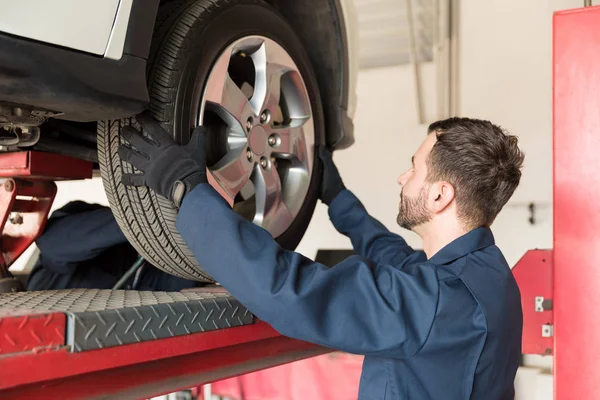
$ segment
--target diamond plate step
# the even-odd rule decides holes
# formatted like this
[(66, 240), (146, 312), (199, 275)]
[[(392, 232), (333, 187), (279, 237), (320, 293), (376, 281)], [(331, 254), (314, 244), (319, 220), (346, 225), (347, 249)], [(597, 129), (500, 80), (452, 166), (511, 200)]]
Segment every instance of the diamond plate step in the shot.
[(226, 293), (194, 291), (186, 292), (161, 292), (121, 291), (86, 289), (72, 289), (52, 291), (0, 294), (0, 315), (36, 312), (63, 312), (67, 317), (66, 342), (74, 352), (78, 352), (183, 335), (250, 324), (254, 321), (253, 315), (235, 299)]
[(17, 313), (3, 313), (0, 317), (0, 355), (28, 351), (38, 348), (63, 346), (65, 343), (65, 315), (61, 313), (45, 313), (32, 313), (24, 315)]

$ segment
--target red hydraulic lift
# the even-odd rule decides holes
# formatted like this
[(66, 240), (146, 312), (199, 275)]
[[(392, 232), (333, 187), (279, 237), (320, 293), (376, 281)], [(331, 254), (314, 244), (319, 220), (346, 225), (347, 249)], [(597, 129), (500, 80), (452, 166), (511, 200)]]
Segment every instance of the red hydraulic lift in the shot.
[(555, 13), (553, 23), (553, 185), (554, 242), (552, 250), (536, 250), (528, 252), (513, 269), (521, 290), (524, 319), (523, 350), (525, 354), (553, 354), (554, 395), (557, 400), (600, 399), (600, 372), (599, 366), (600, 345), (600, 319), (595, 318), (600, 302), (600, 268), (597, 264), (600, 259), (600, 207), (596, 201), (600, 184), (600, 85), (600, 7), (588, 7)]
[(0, 267), (0, 286), (4, 289), (0, 295), (0, 399), (43, 398), (47, 399), (98, 398), (147, 398), (302, 359), (332, 351), (315, 345), (281, 336), (264, 322), (258, 321), (245, 307), (223, 290), (215, 287), (174, 293), (78, 289), (36, 292), (21, 292), (18, 281), (7, 272), (13, 261), (27, 249), (43, 228), (56, 193), (55, 180), (83, 179), (92, 177), (92, 164), (81, 160), (40, 152), (3, 153), (0, 157), (0, 222), (2, 229)]

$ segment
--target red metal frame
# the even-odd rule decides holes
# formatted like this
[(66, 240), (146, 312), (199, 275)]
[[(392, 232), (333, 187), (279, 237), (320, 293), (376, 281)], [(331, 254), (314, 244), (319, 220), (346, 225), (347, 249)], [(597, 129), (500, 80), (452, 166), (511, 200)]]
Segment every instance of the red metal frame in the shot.
[(2, 257), (0, 257), (0, 270), (6, 277), (9, 266), (35, 241), (43, 229), (56, 194), (56, 186), (53, 180), (79, 179), (92, 178), (93, 163), (50, 153), (34, 152), (3, 153), (0, 159), (0, 177), (6, 177), (0, 190), (0, 220)]
[(42, 351), (33, 351), (5, 357), (0, 360), (0, 395), (1, 399), (33, 398), (40, 395), (49, 399), (87, 398), (99, 395), (123, 396), (137, 398), (153, 396), (199, 385), (329, 352), (326, 348), (281, 336), (266, 323), (258, 322), (251, 325), (176, 337), (79, 353), (72, 353), (64, 347)]
[[(8, 178), (0, 188), (0, 226), (2, 230), (1, 244), (2, 254), (0, 261), (0, 267), (6, 272), (11, 265), (37, 238), (43, 229), (56, 194), (56, 186), (54, 182), (48, 181), (28, 181)], [(17, 199), (18, 195), (22, 197)]]
[(66, 319), (64, 314), (60, 313), (34, 313), (23, 316), (23, 312), (19, 312), (19, 314), (14, 316), (5, 316), (0, 319), (0, 355), (29, 351), (34, 351), (39, 352), (46, 348), (54, 348), (65, 345), (65, 337)]
[[(522, 354), (529, 354), (551, 355), (553, 351), (553, 336), (544, 337), (542, 333), (545, 327), (553, 326), (553, 277), (552, 250), (530, 250), (520, 259), (513, 269), (513, 273), (520, 288), (524, 325), (523, 323)], [(550, 309), (536, 307), (536, 298), (543, 298), (547, 304), (551, 303)]]
[(0, 177), (16, 178), (20, 177), (32, 180), (53, 180), (51, 181), (66, 180), (87, 179), (92, 177), (93, 169), (93, 164), (90, 162), (70, 157), (49, 153), (30, 151), (5, 153), (0, 156)]
[(556, 13), (553, 22), (553, 82), (554, 209), (554, 293), (555, 347), (554, 370), (555, 398), (560, 399), (600, 399), (600, 371), (598, 367), (598, 355), (600, 351), (600, 320), (597, 316), (600, 303), (600, 269), (597, 262), (600, 257), (600, 209), (596, 201), (600, 184), (600, 50), (600, 7), (590, 7), (582, 9)]

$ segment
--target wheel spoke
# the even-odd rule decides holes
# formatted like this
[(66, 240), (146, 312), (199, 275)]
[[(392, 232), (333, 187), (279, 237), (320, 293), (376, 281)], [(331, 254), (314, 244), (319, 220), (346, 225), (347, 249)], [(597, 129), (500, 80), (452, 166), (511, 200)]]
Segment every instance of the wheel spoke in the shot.
[(231, 199), (234, 199), (250, 178), (253, 164), (246, 157), (245, 150), (238, 153), (231, 151), (211, 168), (211, 173), (217, 182)]
[(229, 63), (229, 56), (222, 56), (217, 63), (211, 72), (205, 92), (205, 98), (206, 102), (211, 104), (215, 110), (226, 122), (231, 123), (236, 122), (243, 126), (249, 117), (254, 116), (254, 112), (249, 101), (242, 91), (231, 78), (227, 70)]
[(293, 216), (286, 206), (282, 201), (282, 189), (279, 175), (276, 168), (271, 164), (267, 169), (257, 166), (253, 178), (255, 188), (256, 208), (256, 214), (253, 222), (262, 227), (269, 230), (274, 237), (280, 234), (290, 225), (293, 220)]
[(267, 108), (274, 115), (280, 102), (281, 82), (281, 78), (284, 73), (296, 69), (292, 59), (283, 49), (270, 39), (266, 39), (258, 50), (252, 56), (253, 60), (255, 64), (256, 76), (255, 88), (254, 93), (250, 101), (253, 108), (257, 115)]
[(275, 114), (280, 103), (281, 83), (282, 70), (278, 66), (271, 64), (267, 64), (265, 76), (265, 80), (267, 83), (266, 95), (261, 108), (260, 106), (261, 111), (267, 109), (273, 114)]
[(287, 230), (288, 227), (293, 223), (294, 217), (291, 212), (287, 206), (284, 202), (280, 202), (280, 204), (270, 221), (268, 223), (269, 230), (274, 237), (276, 237), (280, 235)]

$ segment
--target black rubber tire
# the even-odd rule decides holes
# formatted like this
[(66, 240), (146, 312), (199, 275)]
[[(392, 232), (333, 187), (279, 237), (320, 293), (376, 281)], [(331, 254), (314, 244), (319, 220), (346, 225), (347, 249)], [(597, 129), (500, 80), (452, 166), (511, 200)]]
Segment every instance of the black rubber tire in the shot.
[[(168, 3), (160, 12), (153, 40), (148, 69), (148, 82), (151, 112), (174, 137), (178, 142), (187, 143), (199, 105), (192, 101), (203, 87), (212, 65), (223, 50), (236, 39), (251, 35), (266, 36), (280, 44), (292, 57), (299, 69), (309, 93), (315, 126), (315, 144), (324, 143), (324, 116), (315, 74), (308, 57), (298, 37), (286, 21), (270, 5), (258, 0), (181, 0)], [(138, 126), (134, 118), (113, 121), (103, 121), (98, 123), (98, 154), (105, 190), (114, 215), (129, 241), (151, 263), (170, 274), (197, 281), (214, 282), (200, 266), (176, 229), (177, 209), (167, 200), (144, 187), (136, 188), (125, 187), (121, 182), (122, 173), (134, 172), (131, 166), (120, 159), (117, 150), (121, 142), (120, 131), (126, 125)], [(321, 164), (315, 150), (314, 168), (306, 199), (297, 217), (288, 229), (276, 239), (282, 247), (292, 250), (296, 248), (309, 224), (318, 198), (321, 176)]]

